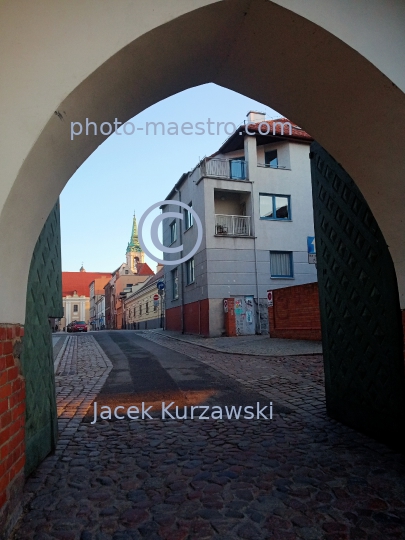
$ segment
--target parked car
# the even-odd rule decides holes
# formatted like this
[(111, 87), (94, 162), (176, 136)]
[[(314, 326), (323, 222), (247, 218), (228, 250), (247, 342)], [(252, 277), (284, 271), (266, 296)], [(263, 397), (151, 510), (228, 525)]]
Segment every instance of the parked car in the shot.
[(85, 321), (73, 321), (75, 322), (71, 323), (71, 332), (87, 332), (87, 323), (86, 325)]

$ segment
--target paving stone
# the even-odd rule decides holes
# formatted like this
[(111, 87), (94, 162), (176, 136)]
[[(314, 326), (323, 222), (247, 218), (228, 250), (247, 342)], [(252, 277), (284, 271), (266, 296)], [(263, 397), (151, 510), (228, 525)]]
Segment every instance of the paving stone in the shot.
[[(403, 537), (405, 518), (405, 469), (401, 456), (328, 418), (324, 413), (325, 402), (321, 356), (276, 357), (232, 355), (204, 348), (195, 343), (180, 342), (151, 333), (143, 336), (157, 343), (189, 356), (190, 364), (196, 360), (247, 388), (282, 408), (271, 421), (160, 421), (131, 422), (126, 420), (97, 422), (93, 425), (82, 421), (109, 373), (111, 365), (92, 336), (74, 336), (56, 375), (60, 438), (55, 456), (48, 457), (27, 482), (23, 499), (24, 513), (15, 531), (14, 540), (54, 540), (58, 538), (70, 540), (140, 540), (208, 538), (219, 540), (242, 538), (269, 538), (276, 540), (390, 539)], [(75, 373), (71, 374), (68, 367), (75, 363)]]

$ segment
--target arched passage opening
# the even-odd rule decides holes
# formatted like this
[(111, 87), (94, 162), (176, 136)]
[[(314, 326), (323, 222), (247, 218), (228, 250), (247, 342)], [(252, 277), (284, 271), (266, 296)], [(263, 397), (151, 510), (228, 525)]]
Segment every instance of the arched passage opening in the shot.
[[(66, 84), (54, 94), (61, 97), (47, 114), (47, 120), (32, 128), (33, 135), (22, 155), (7, 168), (7, 181), (0, 218), (0, 270), (2, 278), (0, 297), (0, 320), (2, 324), (24, 324), (25, 294), (29, 265), (36, 239), (61, 190), (74, 172), (103, 140), (103, 136), (71, 139), (71, 122), (113, 123), (115, 118), (124, 122), (155, 102), (186, 88), (207, 82), (213, 82), (269, 104), (299, 124), (327, 149), (353, 178), (370, 206), (389, 246), (395, 264), (401, 300), (405, 292), (405, 278), (403, 250), (403, 192), (400, 188), (405, 162), (401, 146), (401, 131), (405, 118), (405, 99), (402, 91), (361, 54), (317, 24), (271, 2), (239, 1), (216, 2), (187, 13), (166, 14), (163, 22), (151, 23), (146, 32), (137, 28), (133, 39), (117, 51), (106, 48), (103, 61), (98, 57), (93, 59), (93, 69), (69, 73)], [(21, 119), (17, 129), (25, 129)]]
[(401, 206), (403, 194), (399, 187), (404, 167), (400, 141), (405, 110), (403, 93), (363, 56), (322, 28), (288, 10), (269, 2), (218, 2), (178, 17), (145, 33), (110, 57), (75, 87), (55, 109), (48, 112), (48, 121), (40, 130), (33, 145), (23, 160), (4, 202), (0, 219), (2, 256), (0, 266), (4, 284), (0, 305), (2, 323), (23, 322), (25, 301), (22, 284), (26, 281), (32, 249), (42, 226), (63, 187), (73, 173), (102, 141), (104, 136), (70, 139), (70, 122), (77, 121), (85, 125), (86, 118), (97, 123), (120, 121), (124, 122), (155, 102), (186, 88), (207, 82), (214, 82), (271, 105), (299, 124), (328, 150), (355, 180), (371, 208), (389, 245), (396, 269), (401, 297), (403, 293), (402, 220), (393, 218), (393, 209)]

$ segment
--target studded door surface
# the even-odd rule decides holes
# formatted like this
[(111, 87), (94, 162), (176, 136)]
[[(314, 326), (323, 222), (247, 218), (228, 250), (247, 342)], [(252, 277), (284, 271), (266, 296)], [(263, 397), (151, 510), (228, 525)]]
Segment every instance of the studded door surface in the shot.
[(21, 360), (23, 374), (26, 380), (26, 460), (25, 471), (28, 475), (44, 458), (55, 447), (57, 435), (57, 415), (55, 389), (52, 337), (48, 317), (63, 317), (61, 274), (61, 255), (59, 201), (53, 209), (46, 222), (35, 246), (30, 267), (27, 290), (26, 313), (25, 328)]
[(317, 259), (325, 374), (327, 411), (331, 417), (390, 444), (399, 444), (404, 430), (405, 392), (403, 348), (403, 334), (395, 269), (385, 240), (367, 203), (352, 179), (328, 153), (316, 142), (311, 147), (311, 167)]

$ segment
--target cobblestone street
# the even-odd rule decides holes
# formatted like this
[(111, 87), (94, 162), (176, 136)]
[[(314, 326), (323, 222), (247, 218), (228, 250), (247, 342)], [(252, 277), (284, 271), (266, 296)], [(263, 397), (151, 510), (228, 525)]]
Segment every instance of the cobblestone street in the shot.
[[(14, 533), (14, 539), (113, 540), (146, 539), (150, 540), (223, 539), (337, 540), (405, 538), (405, 469), (403, 458), (386, 447), (328, 418), (325, 413), (322, 359), (320, 355), (285, 357), (251, 357), (210, 350), (195, 344), (178, 341), (158, 333), (123, 331), (69, 337), (61, 351), (56, 374), (60, 437), (55, 455), (49, 456), (26, 482), (24, 499), (25, 511)], [(273, 420), (190, 420), (104, 420), (93, 423), (91, 402), (96, 398), (101, 404), (118, 396), (128, 403), (137, 404), (153, 391), (153, 402), (182, 394), (187, 404), (200, 395), (198, 403), (235, 405), (236, 395), (245, 403), (274, 402)]]

